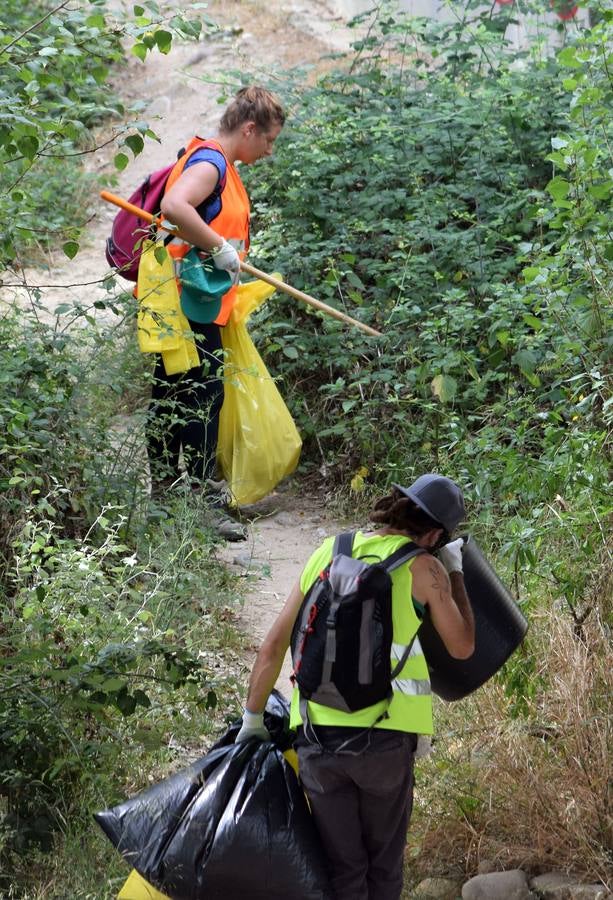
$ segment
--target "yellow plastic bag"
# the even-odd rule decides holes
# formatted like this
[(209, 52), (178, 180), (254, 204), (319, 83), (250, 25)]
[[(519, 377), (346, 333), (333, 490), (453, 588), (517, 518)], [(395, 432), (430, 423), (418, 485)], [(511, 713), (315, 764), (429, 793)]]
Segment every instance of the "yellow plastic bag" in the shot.
[(166, 895), (158, 891), (143, 878), (139, 874), (136, 870), (133, 869), (118, 895), (117, 900), (171, 900)]
[(199, 366), (200, 360), (194, 340), (191, 336), (191, 331), (188, 321), (181, 311), (179, 317), (179, 324), (183, 332), (179, 346), (175, 349), (162, 350), (162, 357), (166, 374), (169, 375), (185, 372), (194, 367)]
[(299, 764), (298, 757), (296, 751), (292, 748), (287, 749), (289, 750), (284, 751), (283, 755), (286, 760), (292, 768), (297, 776), (299, 775)]
[(156, 244), (152, 241), (145, 241), (138, 270), (137, 295), (139, 302), (137, 321), (137, 330), (139, 347), (142, 353), (161, 353), (167, 375), (186, 371), (199, 364), (198, 354), (188, 321), (181, 309), (178, 287), (175, 277), (173, 260), (166, 251), (160, 261), (155, 254)]
[(249, 335), (246, 325), (249, 315), (274, 292), (273, 288), (260, 280), (238, 286), (238, 295), (228, 324), (222, 331), (225, 358), (224, 371), (225, 396), (220, 418), (218, 446), (218, 462), (231, 490), (235, 504), (242, 505), (253, 503), (270, 493), (282, 479), (293, 472), (299, 459), (302, 441), (291, 416), (273, 380), (269, 374)]

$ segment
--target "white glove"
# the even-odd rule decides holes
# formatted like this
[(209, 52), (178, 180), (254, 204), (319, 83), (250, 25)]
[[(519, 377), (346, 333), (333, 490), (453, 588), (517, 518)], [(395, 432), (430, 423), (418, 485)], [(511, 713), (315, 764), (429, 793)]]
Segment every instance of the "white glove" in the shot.
[(453, 572), (463, 572), (462, 548), (464, 543), (464, 539), (460, 537), (442, 547), (438, 552), (438, 558), (450, 575)]
[(224, 240), (220, 247), (214, 248), (210, 251), (214, 266), (218, 269), (223, 269), (229, 272), (233, 280), (233, 284), (238, 284), (240, 277), (240, 258), (237, 251), (228, 241)]
[(244, 710), (242, 722), (242, 726), (235, 739), (235, 743), (246, 741), (252, 738), (262, 741), (270, 741), (270, 735), (263, 723), (263, 713), (253, 713), (246, 709)]

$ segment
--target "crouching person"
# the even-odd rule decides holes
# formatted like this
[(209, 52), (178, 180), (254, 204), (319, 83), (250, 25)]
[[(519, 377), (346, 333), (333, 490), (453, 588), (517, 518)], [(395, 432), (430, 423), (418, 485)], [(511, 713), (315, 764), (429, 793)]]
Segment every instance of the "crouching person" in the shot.
[[(358, 590), (378, 562), (373, 592), (391, 594), (379, 608), (391, 614), (391, 651), (384, 696), (372, 703), (363, 688), (367, 705), (359, 704), (359, 685), (369, 681), (364, 675), (365, 635), (374, 628), (364, 627), (366, 612), (362, 613), (354, 643), (362, 642), (354, 655), (360, 672), (353, 694), (338, 669), (351, 655), (339, 634), (331, 638), (325, 626), (332, 616), (324, 614), (321, 658), (329, 661), (320, 688), (305, 698), (298, 687), (294, 688), (290, 725), (297, 729), (296, 745), (300, 776), (327, 857), (336, 900), (397, 900), (401, 896), (403, 857), (413, 798), (413, 764), (418, 736), (432, 734), (432, 707), (427, 665), (417, 637), (420, 622), (415, 607), (428, 607), (431, 620), (449, 653), (456, 658), (468, 658), (474, 651), (474, 621), (462, 574), (462, 538), (449, 542), (453, 531), (464, 518), (464, 500), (459, 486), (444, 476), (426, 473), (408, 487), (394, 486), (390, 495), (378, 500), (370, 517), (376, 529), (356, 532), (339, 550), (338, 539), (328, 538), (312, 555), (260, 649), (251, 674), (246, 707), (237, 741), (269, 738), (261, 717), (268, 697), (277, 680), (291, 641), (297, 683), (301, 683), (300, 661), (309, 667), (306, 646), (318, 629), (317, 614), (308, 608), (316, 586), (327, 578), (337, 592)], [(367, 564), (360, 577), (354, 575), (356, 565)], [(382, 617), (378, 613), (373, 620), (375, 632)], [(370, 610), (376, 608), (367, 596)]]

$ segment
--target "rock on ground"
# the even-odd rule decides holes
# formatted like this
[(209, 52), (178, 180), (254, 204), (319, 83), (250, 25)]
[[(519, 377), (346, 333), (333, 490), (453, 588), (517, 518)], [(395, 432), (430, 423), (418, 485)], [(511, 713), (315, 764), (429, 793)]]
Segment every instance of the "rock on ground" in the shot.
[(475, 876), (463, 885), (461, 894), (462, 900), (536, 900), (537, 895), (530, 890), (526, 874), (518, 869), (508, 871), (490, 873)]

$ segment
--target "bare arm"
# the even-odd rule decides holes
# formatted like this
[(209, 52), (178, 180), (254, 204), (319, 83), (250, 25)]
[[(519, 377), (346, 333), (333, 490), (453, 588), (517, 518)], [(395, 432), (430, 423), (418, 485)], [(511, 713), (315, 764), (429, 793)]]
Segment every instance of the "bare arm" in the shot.
[(263, 711), (269, 696), (278, 678), (286, 652), (290, 644), (292, 631), (304, 596), (297, 582), (292, 589), (283, 609), (268, 633), (262, 644), (257, 656), (251, 673), (246, 708), (250, 713), (259, 713)]
[(429, 554), (424, 554), (416, 558), (413, 568), (413, 592), (416, 600), (428, 606), (433, 624), (450, 655), (459, 659), (467, 659), (474, 651), (475, 629), (473, 612), (465, 588), (462, 572), (453, 572), (449, 576), (443, 565), (434, 557)]
[(196, 208), (213, 193), (217, 184), (219, 173), (216, 167), (211, 163), (204, 161), (192, 166), (184, 171), (162, 200), (161, 209), (163, 216), (178, 227), (187, 241), (208, 252), (222, 245), (224, 238), (202, 220)]

